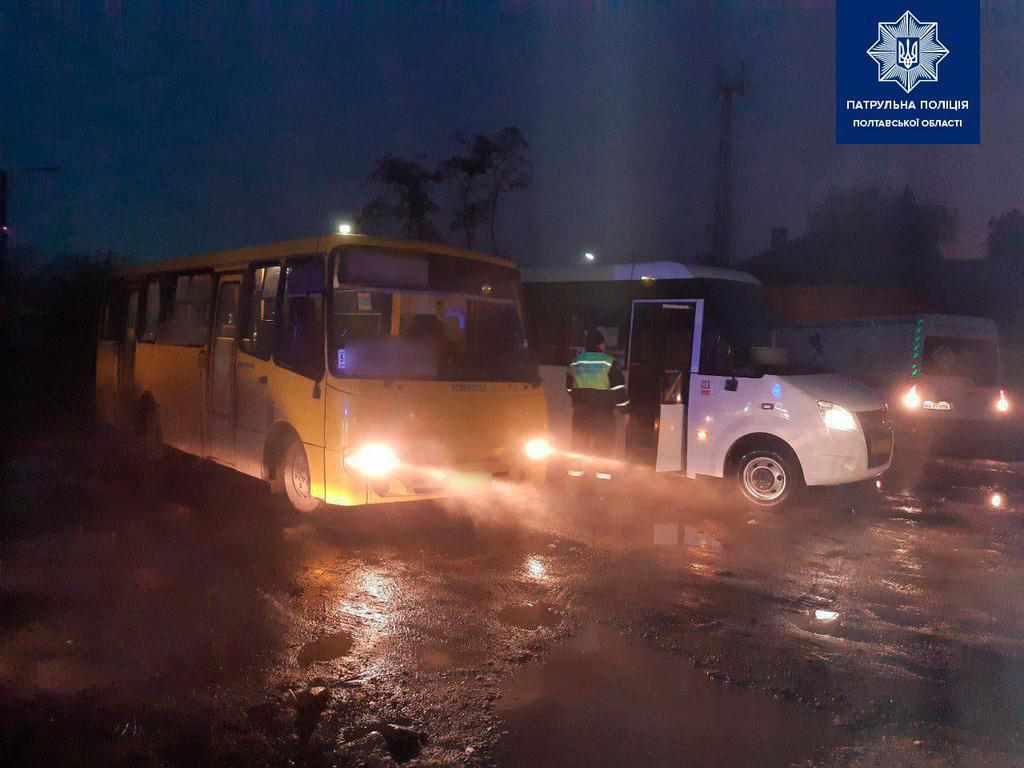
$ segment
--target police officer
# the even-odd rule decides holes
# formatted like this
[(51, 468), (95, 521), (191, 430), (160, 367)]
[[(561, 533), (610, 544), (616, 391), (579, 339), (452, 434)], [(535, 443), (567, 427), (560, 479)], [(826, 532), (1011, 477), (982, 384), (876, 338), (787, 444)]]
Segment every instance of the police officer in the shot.
[(614, 450), (615, 434), (614, 412), (616, 406), (626, 402), (624, 376), (611, 355), (605, 353), (605, 338), (598, 329), (591, 329), (587, 335), (585, 349), (569, 367), (566, 384), (573, 401), (573, 451), (599, 456), (611, 456)]

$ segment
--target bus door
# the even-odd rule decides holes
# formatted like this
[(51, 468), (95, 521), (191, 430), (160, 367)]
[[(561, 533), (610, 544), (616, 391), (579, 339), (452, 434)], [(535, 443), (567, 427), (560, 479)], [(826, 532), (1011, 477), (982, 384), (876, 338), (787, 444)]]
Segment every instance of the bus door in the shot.
[(208, 382), (209, 388), (208, 411), (205, 453), (218, 461), (233, 465), (236, 461), (235, 431), (236, 427), (236, 363), (238, 350), (241, 283), (238, 275), (221, 276), (218, 284), (215, 314), (210, 343)]
[(123, 338), (118, 356), (117, 373), (117, 390), (120, 400), (124, 403), (132, 403), (135, 397), (134, 372), (136, 351), (137, 333), (139, 322), (140, 297), (141, 289), (136, 285), (130, 289), (127, 304)]
[(629, 461), (654, 467), (658, 472), (683, 471), (685, 467), (686, 410), (688, 405), (690, 376), (699, 360), (699, 328), (703, 302), (699, 300), (636, 300), (632, 306), (628, 363), (630, 405), (626, 436), (626, 453)]

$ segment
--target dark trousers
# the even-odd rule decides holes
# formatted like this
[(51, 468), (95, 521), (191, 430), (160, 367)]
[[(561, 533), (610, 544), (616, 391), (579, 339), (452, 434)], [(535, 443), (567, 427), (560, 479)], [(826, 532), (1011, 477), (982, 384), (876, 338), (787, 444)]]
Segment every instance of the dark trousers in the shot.
[(615, 439), (615, 428), (614, 409), (603, 403), (593, 403), (575, 402), (573, 408), (572, 431), (572, 448), (574, 452), (593, 456), (610, 457), (614, 453)]

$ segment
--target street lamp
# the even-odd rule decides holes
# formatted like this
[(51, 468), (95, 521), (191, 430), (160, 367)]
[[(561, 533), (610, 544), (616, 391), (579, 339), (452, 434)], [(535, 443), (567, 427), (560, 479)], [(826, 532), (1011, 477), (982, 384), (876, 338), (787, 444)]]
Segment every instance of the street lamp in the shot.
[(592, 252), (588, 251), (584, 253), (584, 260), (589, 263), (593, 263), (596, 259), (596, 255)]

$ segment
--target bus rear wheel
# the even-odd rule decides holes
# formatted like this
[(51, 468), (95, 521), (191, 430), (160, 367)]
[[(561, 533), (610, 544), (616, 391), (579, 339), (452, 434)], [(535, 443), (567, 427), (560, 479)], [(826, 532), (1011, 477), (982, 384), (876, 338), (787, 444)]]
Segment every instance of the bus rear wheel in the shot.
[(745, 454), (738, 462), (737, 479), (740, 490), (747, 502), (762, 508), (772, 508), (779, 507), (792, 500), (802, 485), (801, 473), (791, 458), (781, 452), (770, 449), (756, 449)]
[(292, 438), (288, 442), (279, 462), (276, 473), (282, 484), (289, 502), (293, 509), (302, 514), (309, 514), (314, 512), (320, 507), (321, 501), (311, 494), (311, 478), (308, 461), (305, 450), (301, 442), (296, 439)]

